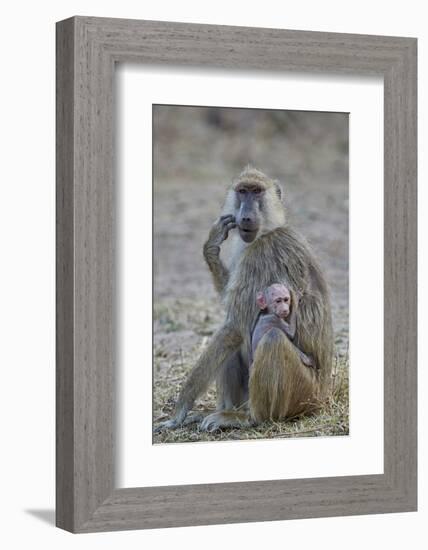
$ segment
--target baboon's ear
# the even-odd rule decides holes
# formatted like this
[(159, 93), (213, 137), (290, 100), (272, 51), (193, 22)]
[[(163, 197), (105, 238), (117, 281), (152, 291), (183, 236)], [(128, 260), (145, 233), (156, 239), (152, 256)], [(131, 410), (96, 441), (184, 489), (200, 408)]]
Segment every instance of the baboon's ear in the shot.
[(274, 181), (275, 189), (277, 195), (280, 201), (281, 200), (282, 200), (283, 195), (283, 191), (281, 185), (280, 186), (279, 182), (275, 181), (275, 183)]
[(256, 302), (258, 306), (261, 310), (263, 310), (267, 308), (267, 304), (264, 292), (263, 291), (259, 291), (257, 294), (256, 298)]

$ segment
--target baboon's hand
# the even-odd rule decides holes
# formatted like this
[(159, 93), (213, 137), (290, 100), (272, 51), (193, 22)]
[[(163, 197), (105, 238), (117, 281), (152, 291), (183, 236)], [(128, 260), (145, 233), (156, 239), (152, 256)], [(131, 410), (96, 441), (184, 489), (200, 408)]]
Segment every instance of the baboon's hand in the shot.
[(303, 296), (303, 290), (301, 289), (297, 289), (295, 292), (296, 301), (298, 304), (301, 300)]
[(299, 349), (299, 354), (302, 361), (305, 366), (315, 368), (315, 363), (313, 359), (300, 350)]
[(297, 290), (292, 291), (292, 306), (296, 311), (298, 307), (300, 302), (301, 302), (303, 295), (303, 293), (301, 289), (297, 289)]
[(208, 248), (215, 246), (219, 247), (227, 238), (230, 230), (237, 227), (235, 216), (231, 215), (225, 215), (217, 219), (213, 225), (209, 234), (208, 240), (205, 246)]

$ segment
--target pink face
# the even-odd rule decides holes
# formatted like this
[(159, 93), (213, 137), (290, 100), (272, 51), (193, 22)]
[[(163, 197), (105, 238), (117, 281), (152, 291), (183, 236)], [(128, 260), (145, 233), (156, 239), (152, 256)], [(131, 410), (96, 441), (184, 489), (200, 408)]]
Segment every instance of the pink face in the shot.
[(290, 311), (291, 297), (289, 290), (284, 284), (273, 284), (264, 291), (259, 292), (257, 295), (257, 305), (263, 310), (267, 310), (267, 312), (276, 315), (282, 319), (286, 319), (289, 315)]

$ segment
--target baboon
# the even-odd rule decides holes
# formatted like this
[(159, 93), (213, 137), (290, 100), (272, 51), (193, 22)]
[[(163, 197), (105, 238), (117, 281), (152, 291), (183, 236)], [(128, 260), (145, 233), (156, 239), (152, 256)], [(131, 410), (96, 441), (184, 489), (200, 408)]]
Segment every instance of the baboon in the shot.
[[(302, 295), (299, 291), (295, 292), (290, 292), (288, 288), (282, 284), (277, 283), (257, 293), (256, 301), (261, 311), (252, 333), (252, 351), (250, 367), (258, 345), (262, 339), (271, 329), (275, 328), (280, 330), (293, 342), (296, 330), (296, 321), (298, 304)], [(295, 347), (303, 363), (309, 367), (315, 367), (313, 360), (302, 351)]]
[[(294, 415), (314, 409), (316, 404), (316, 382), (314, 374), (297, 367), (299, 361), (307, 367), (315, 367), (313, 360), (295, 345), (290, 345), (294, 340), (296, 332), (296, 324), (298, 305), (301, 295), (299, 291), (290, 292), (284, 284), (274, 284), (257, 294), (257, 304), (262, 311), (258, 319), (252, 334), (252, 353), (250, 369), (250, 417), (256, 423), (267, 418), (284, 418), (293, 411)], [(287, 375), (281, 365), (284, 360), (284, 348), (287, 348), (289, 367), (295, 369), (293, 376)], [(273, 393), (270, 389), (271, 384), (276, 388)], [(284, 343), (284, 338), (289, 341)], [(257, 352), (260, 345), (261, 350)]]
[[(271, 419), (284, 419), (308, 410), (308, 404), (323, 398), (330, 384), (333, 350), (331, 311), (329, 293), (323, 274), (308, 244), (288, 223), (280, 185), (255, 168), (247, 167), (233, 182), (227, 194), (222, 214), (212, 227), (203, 250), (205, 259), (212, 274), (214, 285), (221, 297), (226, 311), (226, 318), (193, 368), (179, 394), (174, 417), (160, 425), (157, 429), (176, 428), (182, 424), (198, 396), (205, 391), (212, 380), (217, 381), (217, 411), (205, 417), (201, 424), (201, 429), (212, 431), (227, 426), (243, 426)], [(279, 282), (294, 292), (300, 289), (304, 292), (297, 311), (295, 336), (293, 344), (281, 330), (272, 329), (259, 341), (249, 377), (249, 363), (251, 352), (251, 334), (259, 313), (256, 301), (257, 291)], [(220, 246), (228, 237), (230, 231), (233, 251), (227, 266), (220, 257)], [(313, 359), (318, 369), (308, 369), (301, 360), (295, 346)], [(243, 410), (243, 406), (247, 400), (250, 406)]]

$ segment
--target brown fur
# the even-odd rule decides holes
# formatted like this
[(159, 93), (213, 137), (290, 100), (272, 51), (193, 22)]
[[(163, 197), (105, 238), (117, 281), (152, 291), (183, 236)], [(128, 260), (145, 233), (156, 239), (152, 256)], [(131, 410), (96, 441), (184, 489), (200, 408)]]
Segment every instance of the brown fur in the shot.
[[(297, 327), (294, 343), (302, 351), (313, 357), (318, 368), (314, 370), (303, 365), (293, 346), (281, 331), (271, 330), (261, 341), (257, 349), (249, 382), (249, 407), (252, 418), (256, 421), (285, 418), (305, 411), (310, 403), (323, 397), (330, 383), (332, 363), (333, 341), (329, 293), (321, 270), (306, 241), (286, 223), (286, 212), (281, 200), (281, 190), (277, 183), (255, 169), (247, 168), (235, 181), (226, 198), (223, 214), (233, 215), (236, 210), (235, 188), (247, 184), (261, 186), (264, 190), (263, 206), (260, 210), (261, 221), (260, 230), (252, 243), (242, 243), (235, 231), (232, 237), (232, 257), (227, 267), (219, 256), (219, 221), (214, 225), (204, 249), (205, 258), (211, 271), (216, 289), (222, 296), (226, 311), (226, 320), (188, 377), (177, 403), (175, 418), (165, 423), (165, 427), (175, 427), (183, 421), (198, 395), (205, 391), (210, 381), (216, 377), (219, 397), (219, 410), (205, 418), (201, 428), (211, 430), (224, 426), (249, 425), (249, 414), (242, 411), (242, 397), (245, 393), (232, 386), (245, 377), (235, 375), (234, 368), (248, 369), (248, 362), (252, 331), (259, 313), (256, 301), (257, 291), (274, 283), (283, 283), (292, 291), (303, 291), (297, 312)], [(228, 237), (223, 228), (223, 241)], [(233, 407), (240, 411), (224, 411)]]
[(303, 364), (295, 347), (280, 329), (273, 328), (262, 338), (257, 348), (251, 370), (249, 385), (250, 390), (249, 395), (250, 410), (251, 418), (257, 423), (266, 420), (280, 420), (314, 410), (318, 401), (319, 387), (319, 381), (315, 370), (307, 367)]
[(294, 291), (301, 289), (304, 291), (297, 310), (297, 327), (295, 341), (296, 346), (304, 352), (313, 356), (318, 367), (323, 389), (330, 383), (333, 347), (330, 304), (327, 287), (320, 269), (309, 247), (299, 235), (289, 227), (283, 226), (259, 237), (244, 250), (234, 273), (230, 276), (226, 291), (226, 300), (227, 322), (234, 326), (238, 327), (244, 341), (244, 353), (247, 354), (250, 347), (251, 330), (255, 323), (259, 312), (256, 302), (257, 291), (276, 282), (281, 282)]

